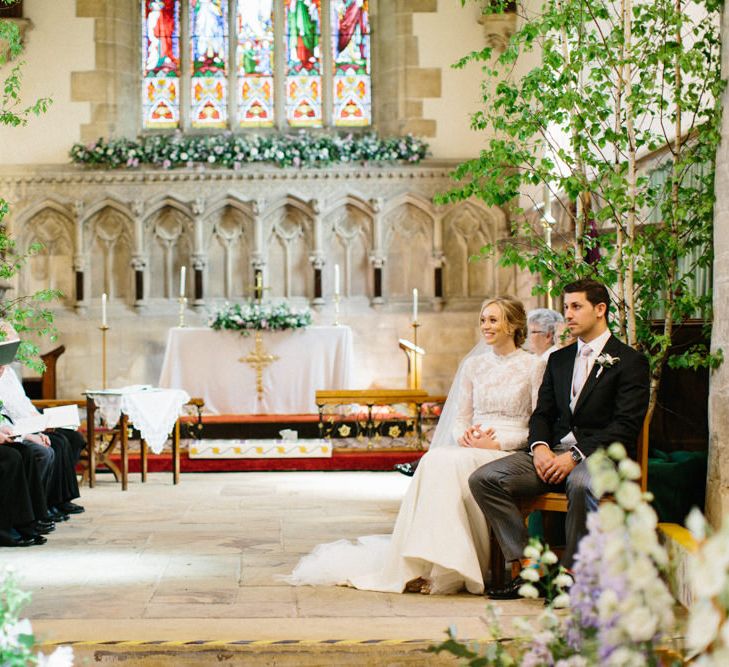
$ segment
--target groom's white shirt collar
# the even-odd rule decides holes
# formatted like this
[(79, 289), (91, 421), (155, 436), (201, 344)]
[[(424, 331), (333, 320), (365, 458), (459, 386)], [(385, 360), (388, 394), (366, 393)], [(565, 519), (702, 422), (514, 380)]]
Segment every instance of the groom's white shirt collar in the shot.
[(582, 339), (578, 338), (577, 343), (577, 356), (581, 355), (582, 349), (585, 345), (589, 345), (592, 351), (588, 364), (589, 364), (588, 374), (594, 364), (594, 362), (601, 353), (611, 335), (610, 329), (605, 329), (607, 330), (588, 343), (585, 343)]

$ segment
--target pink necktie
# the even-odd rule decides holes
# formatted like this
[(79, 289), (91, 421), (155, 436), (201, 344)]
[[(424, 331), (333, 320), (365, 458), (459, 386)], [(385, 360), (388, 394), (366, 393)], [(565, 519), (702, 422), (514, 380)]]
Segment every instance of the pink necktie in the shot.
[(575, 398), (579, 395), (586, 381), (588, 373), (588, 361), (593, 351), (589, 345), (583, 345), (579, 356), (576, 361), (577, 366), (575, 372), (572, 387), (572, 397)]

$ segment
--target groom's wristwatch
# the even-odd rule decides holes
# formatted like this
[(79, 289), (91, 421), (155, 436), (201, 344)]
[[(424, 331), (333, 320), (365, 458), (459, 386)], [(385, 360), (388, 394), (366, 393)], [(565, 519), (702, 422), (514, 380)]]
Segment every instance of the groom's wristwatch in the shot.
[(576, 465), (582, 462), (583, 458), (581, 454), (577, 448), (573, 447), (568, 451), (570, 451), (571, 457), (573, 461)]

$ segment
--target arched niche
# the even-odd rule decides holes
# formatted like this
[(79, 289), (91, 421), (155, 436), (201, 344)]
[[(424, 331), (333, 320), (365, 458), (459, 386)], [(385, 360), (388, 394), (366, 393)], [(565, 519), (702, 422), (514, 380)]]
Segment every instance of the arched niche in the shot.
[(149, 296), (153, 298), (163, 298), (171, 299), (179, 297), (179, 277), (181, 267), (190, 265), (192, 247), (190, 218), (177, 207), (165, 205), (147, 218), (145, 234), (147, 239), (149, 287)]
[(206, 244), (208, 260), (206, 293), (211, 297), (223, 297), (227, 299), (237, 299), (251, 296), (251, 287), (253, 282), (251, 264), (251, 252), (254, 245), (253, 236), (253, 227), (251, 219), (235, 206), (225, 205), (213, 212), (206, 221), (206, 227), (209, 231)]
[(443, 248), (446, 261), (444, 268), (444, 291), (447, 298), (478, 298), (499, 293), (499, 286), (495, 257), (491, 257), (470, 261), (471, 257), (478, 256), (483, 248), (496, 240), (497, 233), (495, 220), (484, 210), (470, 204), (462, 204), (447, 214), (443, 222)]
[(385, 295), (396, 300), (400, 298), (409, 298), (413, 288), (418, 288), (420, 295), (424, 297), (432, 297), (434, 293), (434, 284), (432, 266), (433, 232), (433, 218), (429, 213), (413, 203), (403, 203), (385, 215), (385, 223), (386, 235), (385, 239), (386, 257), (384, 276)]
[(310, 214), (304, 208), (288, 203), (280, 207), (268, 218), (269, 230), (267, 237), (268, 271), (267, 281), (270, 288), (269, 295), (276, 297), (310, 297), (313, 293), (313, 273), (309, 259), (312, 249), (312, 222)]
[(371, 274), (369, 257), (372, 249), (373, 229), (372, 216), (366, 207), (348, 201), (327, 214), (324, 220), (324, 231), (323, 244), (326, 251), (326, 260), (323, 296), (331, 296), (334, 292), (334, 266), (338, 264), (340, 268), (340, 293), (347, 297), (367, 296), (371, 295)]
[(88, 232), (85, 236), (87, 244), (88, 272), (90, 276), (88, 293), (92, 298), (99, 297), (105, 292), (111, 299), (127, 300), (132, 297), (133, 279), (130, 264), (133, 245), (132, 222), (126, 214), (112, 206), (105, 206), (92, 215), (87, 222)]

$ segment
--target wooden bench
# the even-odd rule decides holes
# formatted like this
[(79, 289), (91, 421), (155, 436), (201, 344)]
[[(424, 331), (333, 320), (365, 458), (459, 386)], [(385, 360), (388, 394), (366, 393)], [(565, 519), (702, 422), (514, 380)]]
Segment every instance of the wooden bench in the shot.
[[(325, 415), (324, 408), (328, 405), (349, 405), (354, 404), (366, 406), (366, 412), (360, 416), (342, 415), (339, 424), (350, 420), (353, 426), (357, 427), (358, 433), (370, 440), (374, 437), (379, 437), (378, 425), (387, 421), (387, 416), (381, 418), (373, 413), (373, 407), (402, 404), (415, 404), (415, 415), (411, 417), (404, 417), (400, 415), (393, 415), (392, 419), (414, 420), (415, 438), (417, 449), (422, 449), (423, 438), (421, 406), (429, 400), (428, 391), (416, 389), (369, 389), (367, 390), (316, 390), (315, 399), (319, 415), (319, 437), (323, 439), (330, 436), (333, 429), (326, 433)], [(329, 415), (333, 424), (334, 415)]]
[[(555, 492), (549, 492), (538, 496), (521, 498), (517, 499), (517, 504), (525, 520), (533, 511), (553, 512), (566, 514), (568, 510), (568, 500), (565, 493)], [(492, 530), (489, 527), (491, 578), (491, 586), (500, 587), (505, 583), (504, 579), (505, 565), (504, 556)], [(644, 493), (647, 489), (647, 480), (649, 437), (649, 423), (647, 419), (643, 422), (636, 444), (636, 458), (641, 470), (640, 486)], [(517, 576), (519, 569), (519, 563), (515, 561), (512, 565), (512, 576)]]

